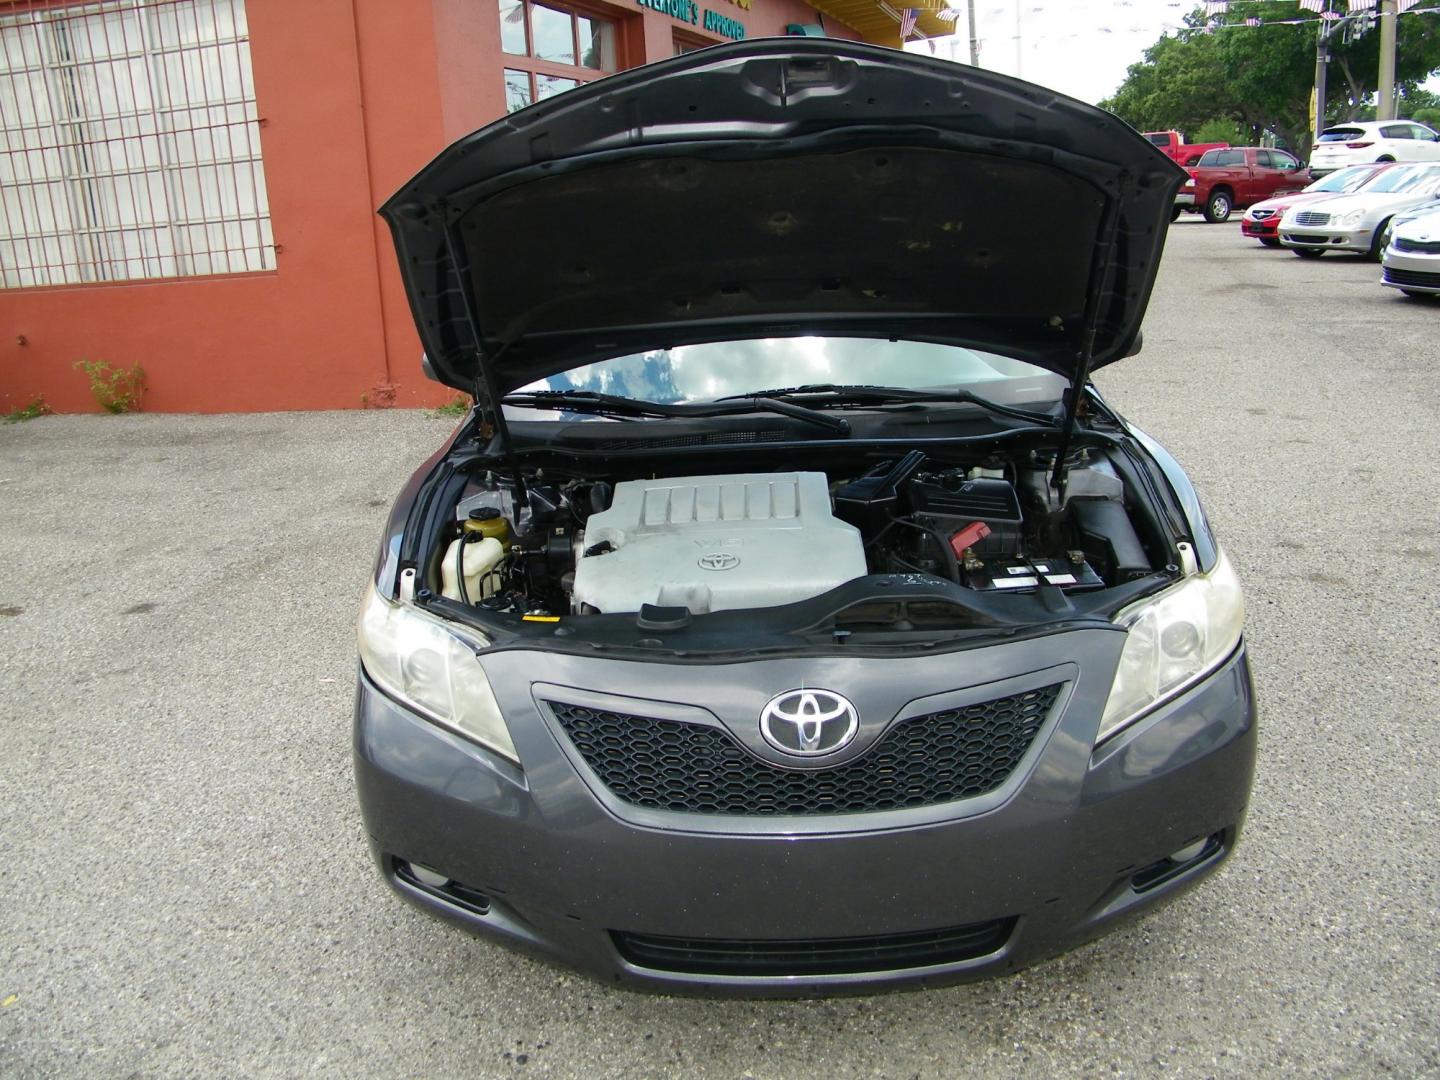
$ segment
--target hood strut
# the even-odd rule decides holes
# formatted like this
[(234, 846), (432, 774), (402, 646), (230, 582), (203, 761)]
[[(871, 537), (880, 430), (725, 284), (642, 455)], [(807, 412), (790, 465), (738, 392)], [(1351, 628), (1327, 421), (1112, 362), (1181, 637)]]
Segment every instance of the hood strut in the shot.
[(1119, 232), (1121, 192), (1117, 192), (1106, 199), (1087, 289), (1080, 349), (1076, 356), (1076, 367), (1066, 399), (1066, 409), (1052, 477), (1053, 486), (1062, 491), (1066, 476), (1066, 459), (1092, 366), (1102, 306), (1111, 291), (1114, 274), (1114, 250)]
[[(522, 473), (515, 459), (495, 374), (495, 363), (504, 353), (508, 345), (503, 346), (485, 363), (480, 324), (470, 283), (472, 279), (464, 245), (459, 236), (458, 226), (448, 222), (444, 228), (444, 238), (447, 253), (453, 264), (466, 323), (475, 346), (477, 372), (472, 389), (478, 415), (480, 435), (497, 441), (501, 459), (514, 483), (514, 494), (517, 504), (525, 500), (526, 488)], [(441, 199), (432, 212), (449, 217), (449, 206)]]

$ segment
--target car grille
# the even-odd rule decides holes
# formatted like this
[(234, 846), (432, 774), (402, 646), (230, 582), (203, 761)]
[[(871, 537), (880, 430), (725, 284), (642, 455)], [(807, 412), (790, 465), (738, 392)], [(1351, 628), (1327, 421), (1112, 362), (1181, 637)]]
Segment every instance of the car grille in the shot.
[(1294, 220), (1296, 225), (1305, 226), (1323, 226), (1330, 223), (1330, 213), (1314, 211), (1302, 211), (1297, 213)]
[(1428, 254), (1440, 254), (1440, 241), (1430, 241), (1412, 240), (1401, 237), (1396, 237), (1391, 240), (1391, 246), (1397, 251)]
[(907, 719), (894, 726), (864, 755), (836, 767), (804, 770), (779, 767), (758, 759), (726, 732), (716, 727), (549, 701), (556, 718), (591, 770), (618, 798), (637, 806), (673, 812), (737, 815), (809, 815), (869, 812), (928, 806), (985, 794), (1002, 785), (1023, 758), (1060, 693), (1061, 683), (993, 700)]
[(1403, 270), (1391, 267), (1385, 267), (1383, 271), (1384, 282), (1404, 287), (1411, 287), (1431, 289), (1440, 289), (1440, 273), (1432, 273)]
[(1275, 214), (1275, 210), (1263, 209), (1256, 209), (1251, 211), (1251, 219), (1257, 221), (1270, 219)]
[(687, 938), (612, 932), (612, 939), (622, 957), (631, 964), (654, 970), (717, 976), (806, 976), (903, 970), (958, 962), (990, 955), (1005, 946), (1017, 920), (1006, 918), (954, 928), (879, 936), (798, 940)]

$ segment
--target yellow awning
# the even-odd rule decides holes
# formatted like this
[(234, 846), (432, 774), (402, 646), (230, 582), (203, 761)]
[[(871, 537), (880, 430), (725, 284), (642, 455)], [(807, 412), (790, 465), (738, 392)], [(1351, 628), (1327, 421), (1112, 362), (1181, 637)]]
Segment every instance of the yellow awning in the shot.
[[(812, 0), (812, 6), (824, 16), (832, 17), (857, 31), (866, 42), (896, 48), (902, 47), (899, 21), (904, 2), (900, 0), (893, 4), (880, 0)], [(927, 38), (938, 38), (954, 35), (957, 23), (939, 19), (938, 14), (943, 6), (917, 7), (916, 29)]]

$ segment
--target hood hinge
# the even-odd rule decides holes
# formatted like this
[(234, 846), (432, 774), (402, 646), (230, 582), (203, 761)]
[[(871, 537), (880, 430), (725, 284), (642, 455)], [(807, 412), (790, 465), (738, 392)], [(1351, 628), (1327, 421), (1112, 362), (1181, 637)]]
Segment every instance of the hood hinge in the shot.
[(485, 363), (483, 350), (476, 348), (477, 373), (472, 392), (476, 403), (477, 433), (480, 439), (495, 442), (504, 471), (510, 476), (514, 486), (514, 497), (518, 506), (526, 497), (526, 485), (520, 468), (515, 458), (506, 421), (503, 412), (503, 404), (494, 382), (491, 366)]

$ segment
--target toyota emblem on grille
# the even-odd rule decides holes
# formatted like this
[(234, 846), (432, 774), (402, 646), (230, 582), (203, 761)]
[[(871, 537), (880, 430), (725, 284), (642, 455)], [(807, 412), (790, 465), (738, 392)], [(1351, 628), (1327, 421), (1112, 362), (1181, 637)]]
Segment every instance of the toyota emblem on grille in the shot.
[(732, 569), (740, 563), (740, 557), (727, 551), (719, 551), (705, 554), (699, 557), (698, 564), (702, 569), (713, 571), (720, 571)]
[(800, 756), (815, 756), (832, 753), (846, 746), (855, 736), (859, 722), (857, 710), (848, 699), (831, 691), (819, 689), (796, 689), (781, 693), (767, 702), (760, 715), (761, 734), (770, 745), (785, 753)]

